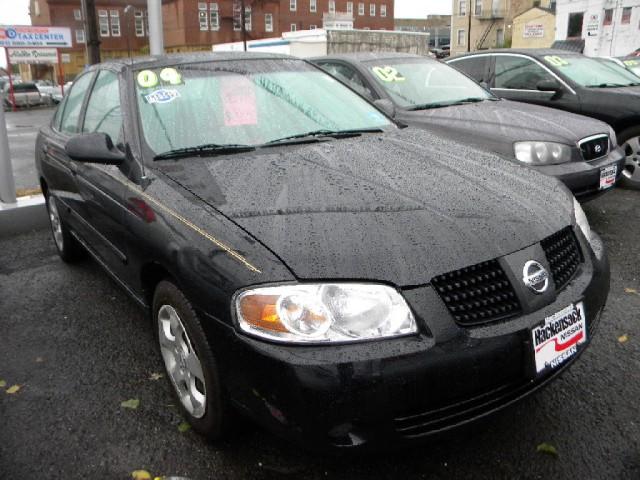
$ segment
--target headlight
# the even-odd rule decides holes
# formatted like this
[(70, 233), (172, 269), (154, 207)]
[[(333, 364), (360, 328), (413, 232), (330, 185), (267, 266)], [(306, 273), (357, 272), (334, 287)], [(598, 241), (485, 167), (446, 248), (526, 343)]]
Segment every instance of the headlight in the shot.
[(255, 288), (241, 293), (235, 298), (235, 308), (240, 327), (244, 331), (269, 339), (290, 342), (320, 343), (329, 342), (350, 342), (409, 334), (417, 331), (416, 324), (412, 313), (403, 297), (394, 289), (385, 285), (346, 283), (333, 283), (331, 284), (305, 284)]
[(590, 226), (586, 215), (579, 202), (574, 198), (574, 214), (576, 223), (580, 228), (584, 236), (591, 245), (592, 236)]
[(515, 156), (517, 160), (528, 165), (548, 165), (564, 163), (571, 161), (571, 147), (563, 144), (551, 142), (546, 142), (528, 141), (526, 142), (517, 142), (514, 144)]

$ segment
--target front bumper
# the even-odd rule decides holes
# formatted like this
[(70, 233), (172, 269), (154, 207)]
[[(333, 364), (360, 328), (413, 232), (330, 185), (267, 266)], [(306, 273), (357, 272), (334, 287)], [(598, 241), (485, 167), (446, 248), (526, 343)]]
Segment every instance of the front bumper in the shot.
[(591, 161), (586, 161), (570, 162), (557, 165), (539, 166), (533, 167), (541, 173), (558, 178), (567, 186), (578, 200), (582, 202), (594, 199), (596, 197), (611, 190), (611, 188), (600, 190), (600, 172), (602, 168), (612, 165), (617, 165), (616, 184), (620, 180), (625, 161), (625, 156), (621, 147), (617, 147), (616, 149), (612, 150), (604, 157)]
[[(347, 345), (323, 346), (294, 346), (270, 343), (239, 334), (232, 328), (210, 317), (207, 322), (227, 394), (233, 403), (256, 421), (274, 432), (308, 446), (342, 448), (380, 448), (424, 438), (486, 416), (531, 393), (555, 377), (579, 356), (589, 344), (606, 301), (609, 288), (609, 263), (601, 241), (596, 237), (594, 250), (581, 237), (580, 242), (585, 258), (573, 280), (560, 292), (554, 302), (532, 313), (491, 325), (465, 328), (457, 326), (434, 291), (429, 286), (403, 291), (422, 327), (421, 334), (401, 338)], [(577, 301), (584, 302), (588, 334), (586, 343), (580, 345), (577, 354), (559, 368), (536, 377), (531, 341), (531, 329), (546, 317)]]

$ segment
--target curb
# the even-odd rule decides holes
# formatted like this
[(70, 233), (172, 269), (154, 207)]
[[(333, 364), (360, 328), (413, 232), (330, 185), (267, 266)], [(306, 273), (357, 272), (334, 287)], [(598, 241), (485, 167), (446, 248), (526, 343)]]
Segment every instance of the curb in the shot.
[(16, 203), (6, 203), (0, 202), (0, 238), (16, 235), (34, 230), (44, 229), (48, 227), (49, 223), (44, 197), (40, 194), (31, 196), (19, 197)]

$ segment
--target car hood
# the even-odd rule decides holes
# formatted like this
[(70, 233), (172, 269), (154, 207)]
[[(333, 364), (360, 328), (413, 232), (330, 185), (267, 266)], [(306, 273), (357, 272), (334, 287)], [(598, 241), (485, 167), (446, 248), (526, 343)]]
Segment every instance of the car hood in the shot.
[(513, 252), (535, 243), (572, 222), (572, 202), (569, 192), (556, 180), (482, 152), (419, 130), (407, 129), (401, 131), (319, 143), (260, 150), (254, 153), (181, 160), (177, 162), (157, 162), (157, 168), (233, 221), (277, 255), (299, 279), (359, 279), (385, 281), (400, 286), (427, 284), (433, 276)]
[(414, 126), (431, 130), (441, 135), (446, 135), (452, 138), (463, 138), (465, 143), (512, 158), (514, 157), (514, 141), (549, 141), (575, 146), (579, 140), (595, 134), (608, 133), (609, 127), (603, 122), (579, 115), (545, 107), (506, 100), (500, 100), (417, 111), (399, 111), (398, 118), (402, 121)]

